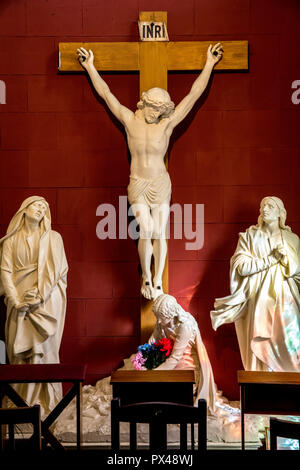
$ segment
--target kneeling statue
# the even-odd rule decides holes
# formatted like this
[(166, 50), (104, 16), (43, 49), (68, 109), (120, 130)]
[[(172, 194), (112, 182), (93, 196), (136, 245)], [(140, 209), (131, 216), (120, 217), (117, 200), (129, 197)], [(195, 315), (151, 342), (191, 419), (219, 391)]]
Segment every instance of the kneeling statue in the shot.
[(154, 300), (153, 311), (157, 320), (149, 342), (156, 342), (163, 338), (173, 338), (174, 345), (170, 356), (159, 366), (154, 370), (191, 369), (195, 371), (196, 386), (194, 392), (194, 401), (196, 404), (199, 398), (205, 399), (210, 410), (214, 410), (216, 397), (216, 388), (212, 369), (206, 349), (202, 340), (198, 325), (194, 317), (183, 309), (177, 302), (174, 296), (163, 294)]

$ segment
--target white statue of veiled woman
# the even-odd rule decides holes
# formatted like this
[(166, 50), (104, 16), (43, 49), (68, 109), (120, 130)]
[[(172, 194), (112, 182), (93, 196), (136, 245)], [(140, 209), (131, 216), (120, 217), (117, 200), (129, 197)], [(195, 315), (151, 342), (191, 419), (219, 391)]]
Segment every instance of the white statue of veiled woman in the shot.
[(191, 369), (195, 371), (196, 386), (194, 393), (194, 401), (196, 404), (199, 398), (205, 399), (209, 409), (215, 410), (216, 390), (213, 373), (208, 355), (200, 334), (197, 322), (192, 315), (184, 310), (177, 302), (174, 296), (163, 294), (155, 299), (152, 308), (157, 320), (152, 334), (148, 342), (158, 341), (163, 338), (172, 338), (174, 342), (173, 350), (169, 357), (159, 366), (154, 370)]
[[(6, 234), (0, 241), (1, 278), (0, 289), (0, 294), (4, 294), (7, 311), (5, 330), (7, 354), (10, 364), (34, 364), (59, 363), (59, 350), (64, 326), (66, 306), (66, 280), (68, 265), (66, 260), (62, 238), (59, 233), (51, 230), (51, 217), (48, 203), (43, 197), (33, 196), (26, 199), (11, 220)], [(42, 415), (49, 413), (61, 398), (62, 394), (61, 384), (52, 383), (33, 384), (15, 384), (15, 389), (29, 405), (40, 403)]]
[(298, 236), (291, 231), (290, 227), (285, 225), (286, 213), (283, 203), (279, 198), (272, 196), (263, 198), (260, 207), (260, 213), (257, 225), (249, 227), (244, 233), (240, 233), (237, 248), (231, 260), (230, 279), (231, 296), (215, 300), (215, 310), (211, 312), (212, 323), (215, 330), (221, 325), (225, 323), (235, 322), (236, 330), (242, 359), (245, 370), (287, 372), (300, 372), (300, 297), (298, 288), (300, 281), (300, 245)]

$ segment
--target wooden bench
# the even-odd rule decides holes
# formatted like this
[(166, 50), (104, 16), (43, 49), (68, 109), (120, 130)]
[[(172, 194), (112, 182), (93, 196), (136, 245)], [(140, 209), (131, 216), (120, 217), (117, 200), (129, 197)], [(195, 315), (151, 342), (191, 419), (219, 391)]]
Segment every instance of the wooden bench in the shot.
[(87, 365), (46, 364), (33, 364), (25, 365), (0, 365), (0, 407), (2, 407), (3, 399), (6, 395), (17, 407), (29, 407), (25, 401), (14, 389), (10, 384), (19, 383), (49, 383), (58, 382), (71, 383), (72, 385), (70, 389), (56, 406), (50, 413), (41, 423), (41, 433), (47, 443), (49, 443), (53, 448), (60, 449), (65, 449), (62, 445), (56, 438), (49, 429), (54, 422), (75, 396), (76, 398), (76, 418), (77, 448), (79, 451), (81, 444), (81, 394), (82, 384), (85, 378)]
[(299, 398), (300, 388), (300, 373), (286, 372), (266, 372), (244, 371), (238, 371), (238, 382), (240, 386), (241, 398), (241, 421), (242, 443), (242, 449), (245, 450), (245, 441), (244, 414), (273, 415), (300, 415), (300, 402)]

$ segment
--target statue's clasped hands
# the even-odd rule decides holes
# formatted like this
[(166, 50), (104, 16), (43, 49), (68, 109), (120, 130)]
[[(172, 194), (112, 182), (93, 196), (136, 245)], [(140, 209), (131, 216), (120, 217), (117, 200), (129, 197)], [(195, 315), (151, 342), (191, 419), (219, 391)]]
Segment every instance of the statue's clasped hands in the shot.
[(29, 304), (28, 304), (24, 302), (16, 302), (15, 304), (15, 308), (18, 312), (22, 314), (26, 314), (28, 312), (29, 308)]
[(23, 302), (17, 302), (15, 305), (16, 310), (21, 314), (27, 314), (27, 313), (35, 311), (41, 303), (40, 299), (36, 304), (30, 304)]
[(286, 258), (287, 253), (285, 249), (282, 245), (278, 245), (273, 251), (272, 254), (276, 259), (277, 261), (283, 263), (281, 264), (285, 264), (284, 262), (285, 256)]
[(35, 288), (31, 291), (26, 292), (23, 297), (22, 301), (17, 301), (15, 302), (15, 306), (16, 310), (20, 313), (26, 314), (28, 312), (32, 312), (42, 303), (42, 299)]

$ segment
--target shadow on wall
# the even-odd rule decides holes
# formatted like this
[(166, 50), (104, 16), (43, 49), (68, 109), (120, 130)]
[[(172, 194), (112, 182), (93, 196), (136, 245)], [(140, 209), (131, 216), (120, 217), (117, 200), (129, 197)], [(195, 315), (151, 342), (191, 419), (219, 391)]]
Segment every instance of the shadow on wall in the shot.
[[(170, 157), (169, 162), (171, 158), (172, 149), (175, 143), (186, 131), (191, 124), (195, 117), (206, 100), (210, 92), (212, 85), (212, 76), (206, 88), (203, 93), (197, 101), (192, 109), (182, 122), (176, 127), (170, 139), (170, 143), (168, 149), (168, 153)], [(185, 74), (188, 72), (183, 72), (177, 71), (176, 74)]]

